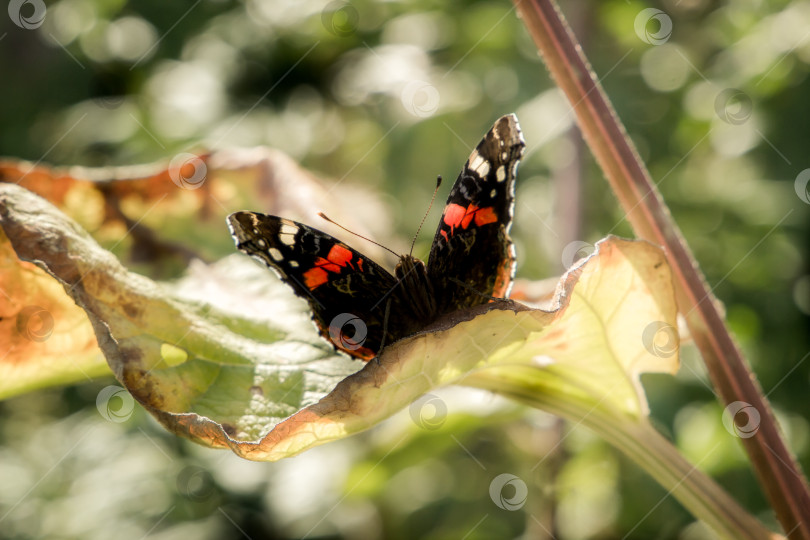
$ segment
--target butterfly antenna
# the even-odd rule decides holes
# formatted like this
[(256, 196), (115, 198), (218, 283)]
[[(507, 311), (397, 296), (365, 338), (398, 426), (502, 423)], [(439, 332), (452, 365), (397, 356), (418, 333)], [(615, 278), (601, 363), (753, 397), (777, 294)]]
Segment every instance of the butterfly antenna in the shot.
[(357, 233), (350, 230), (341, 225), (325, 215), (325, 214), (319, 211), (318, 216), (327, 221), (337, 226), (347, 232), (358, 237), (378, 246), (390, 252), (399, 258), (400, 255), (383, 245), (377, 242)]
[(435, 200), (436, 195), (440, 186), (442, 182), (442, 178), (440, 174), (437, 178), (436, 186), (431, 200), (427, 210), (421, 222), (413, 239), (409, 254), (411, 255), (417, 238)]

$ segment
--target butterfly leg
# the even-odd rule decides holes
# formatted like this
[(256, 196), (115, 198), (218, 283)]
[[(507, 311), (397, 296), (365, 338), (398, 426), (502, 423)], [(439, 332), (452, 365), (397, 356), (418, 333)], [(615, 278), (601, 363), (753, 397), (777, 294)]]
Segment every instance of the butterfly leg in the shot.
[(383, 332), (380, 347), (375, 357), (375, 360), (379, 366), (379, 358), (385, 345), (385, 341), (387, 332), (388, 322), (390, 313), (391, 299), (389, 298), (386, 302), (386, 304), (383, 322)]

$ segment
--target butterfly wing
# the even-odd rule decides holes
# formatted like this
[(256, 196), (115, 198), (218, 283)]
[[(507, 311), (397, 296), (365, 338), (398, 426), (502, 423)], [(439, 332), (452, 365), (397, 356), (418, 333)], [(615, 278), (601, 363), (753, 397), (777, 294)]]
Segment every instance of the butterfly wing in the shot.
[(515, 115), (507, 115), (498, 119), (471, 154), (451, 190), (431, 248), (428, 263), (428, 274), (434, 286), (439, 314), (488, 302), (490, 297), (506, 297), (511, 287), (515, 263), (514, 246), (508, 234), (511, 225), (514, 206), (514, 185), (518, 163), (524, 152), (525, 144)]
[[(282, 280), (292, 287), (297, 295), (307, 300), (313, 312), (313, 319), (323, 337), (331, 342), (337, 349), (362, 360), (370, 360), (379, 352), (383, 338), (386, 303), (399, 301), (397, 295), (391, 294), (397, 283), (391, 274), (364, 255), (324, 232), (291, 220), (253, 212), (237, 212), (228, 216), (228, 223), (239, 250), (258, 259), (279, 274)], [(391, 313), (399, 312), (398, 306), (391, 306)], [(386, 343), (395, 338), (390, 330)]]

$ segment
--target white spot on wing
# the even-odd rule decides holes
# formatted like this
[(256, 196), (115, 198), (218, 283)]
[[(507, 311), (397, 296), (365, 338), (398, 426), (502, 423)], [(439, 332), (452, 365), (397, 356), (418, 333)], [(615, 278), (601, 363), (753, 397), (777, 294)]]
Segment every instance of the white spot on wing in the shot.
[(295, 235), (298, 231), (298, 227), (293, 224), (287, 220), (282, 220), (282, 224), (280, 228), (279, 239), (286, 245), (290, 246), (294, 245), (295, 239)]
[(292, 260), (289, 262), (290, 267), (295, 268), (297, 268), (299, 265), (298, 261)]
[(267, 245), (265, 240), (261, 238), (258, 238), (257, 241), (258, 246), (262, 248), (265, 248), (266, 246)]
[(497, 194), (497, 190), (496, 189), (492, 189), (490, 193), (490, 197), (493, 198), (495, 198)]
[(482, 177), (485, 177), (488, 173), (490, 169), (490, 166), (487, 160), (478, 153), (475, 149), (470, 157), (469, 164), (469, 168), (477, 173)]
[(268, 251), (269, 255), (277, 262), (283, 260), (283, 256), (281, 252), (276, 248), (270, 248)]
[(482, 177), (486, 177), (490, 170), (490, 166), (488, 162), (484, 161), (479, 167), (475, 169), (478, 174)]
[(504, 182), (506, 178), (506, 174), (505, 169), (503, 165), (500, 165), (496, 171), (496, 177), (498, 182)]

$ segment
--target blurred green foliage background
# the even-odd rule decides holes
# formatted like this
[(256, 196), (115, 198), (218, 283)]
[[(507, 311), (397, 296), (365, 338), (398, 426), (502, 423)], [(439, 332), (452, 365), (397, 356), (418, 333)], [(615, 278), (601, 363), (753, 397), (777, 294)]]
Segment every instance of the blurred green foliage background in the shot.
[[(574, 126), (570, 108), (550, 80), (510, 2), (215, 0), (178, 1), (65, 0), (9, 2), (9, 16), (0, 13), (0, 155), (59, 165), (129, 164), (163, 160), (193, 148), (273, 146), (332, 181), (367, 186), (388, 206), (396, 235), (380, 230), (376, 238), (401, 249), (418, 225), (438, 173), (452, 180), (474, 144), (499, 115), (517, 111), (528, 146), (518, 181), (515, 228), (520, 277), (533, 280), (561, 274), (563, 247), (574, 241), (594, 242), (606, 234), (633, 235)], [(631, 462), (584, 429), (474, 391), (450, 389), (437, 394), (448, 415), (439, 429), (421, 429), (406, 411), (371, 432), (274, 464), (254, 464), (174, 438), (139, 409), (125, 423), (109, 423), (96, 412), (95, 399), (108, 380), (39, 392), (0, 403), (0, 538), (487, 538), (712, 538), (711, 534)], [(805, 471), (810, 469), (808, 418), (810, 281), (807, 262), (810, 200), (802, 171), (810, 167), (810, 0), (670, 0), (658, 3), (561, 1), (562, 8), (704, 270)], [(719, 406), (697, 353), (687, 346), (680, 375), (645, 377), (654, 422), (683, 452), (772, 528), (777, 526), (737, 439), (724, 429)], [(513, 473), (529, 486), (525, 506), (515, 512), (496, 507), (488, 493), (490, 482), (500, 473)], [(425, 255), (432, 233), (422, 234), (415, 253)]]

